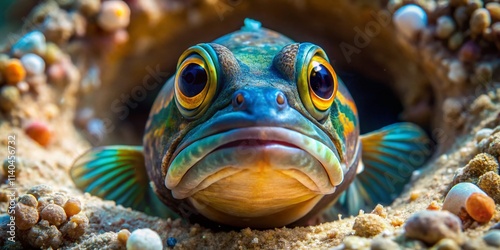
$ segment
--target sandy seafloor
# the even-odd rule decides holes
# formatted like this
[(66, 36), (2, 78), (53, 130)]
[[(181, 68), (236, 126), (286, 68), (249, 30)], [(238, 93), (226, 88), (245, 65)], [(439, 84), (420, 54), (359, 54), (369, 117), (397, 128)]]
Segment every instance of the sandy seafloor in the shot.
[[(481, 55), (475, 57), (476, 50), (466, 51), (448, 49), (449, 44), (434, 36), (437, 18), (459, 8), (448, 6), (446, 0), (437, 7), (427, 1), (418, 1), (429, 13), (429, 23), (416, 38), (402, 40), (394, 26), (385, 27), (350, 65), (342, 60), (338, 64), (360, 70), (363, 60), (373, 66), (365, 70), (366, 76), (378, 79), (388, 77), (389, 84), (400, 99), (403, 107), (403, 118), (425, 125), (433, 136), (436, 152), (432, 158), (415, 176), (401, 196), (391, 205), (377, 211), (377, 220), (384, 230), (367, 222), (362, 224), (363, 230), (369, 235), (380, 230), (380, 234), (368, 237), (356, 236), (353, 227), (356, 219), (364, 216), (349, 217), (315, 226), (264, 230), (243, 229), (226, 232), (219, 232), (180, 220), (165, 220), (150, 216), (80, 192), (72, 182), (67, 172), (76, 157), (91, 147), (87, 131), (81, 124), (88, 120), (79, 113), (83, 107), (93, 107), (95, 117), (115, 119), (115, 124), (122, 125), (115, 114), (107, 112), (105, 107), (117, 98), (116, 89), (128, 89), (134, 86), (134, 81), (123, 81), (129, 77), (137, 81), (144, 75), (144, 65), (160, 65), (168, 69), (177, 59), (160, 58), (184, 46), (178, 44), (190, 44), (217, 37), (205, 34), (216, 29), (219, 35), (235, 28), (217, 29), (206, 23), (232, 27), (241, 22), (243, 16), (254, 16), (279, 28), (281, 15), (270, 17), (265, 3), (259, 1), (228, 5), (232, 9), (222, 16), (217, 12), (201, 3), (187, 6), (169, 1), (166, 6), (153, 1), (127, 1), (132, 10), (131, 24), (124, 29), (129, 35), (124, 43), (120, 34), (100, 32), (95, 26), (95, 20), (87, 16), (86, 33), (78, 34), (76, 27), (71, 37), (59, 42), (62, 52), (70, 55), (75, 69), (58, 84), (53, 83), (50, 76), (21, 96), (14, 106), (0, 112), (0, 145), (6, 149), (11, 135), (16, 136), (17, 173), (11, 190), (4, 171), (0, 177), (0, 207), (2, 222), (6, 222), (9, 197), (12, 190), (19, 196), (35, 185), (50, 185), (54, 191), (80, 199), (83, 205), (82, 213), (90, 220), (86, 233), (77, 239), (64, 238), (58, 246), (63, 249), (125, 249), (125, 245), (118, 241), (117, 234), (121, 229), (151, 228), (160, 234), (165, 248), (167, 238), (173, 237), (178, 241), (173, 249), (369, 249), (373, 242), (380, 250), (395, 247), (382, 239), (388, 239), (407, 249), (425, 249), (433, 246), (405, 237), (404, 224), (411, 215), (431, 207), (439, 209), (457, 169), (464, 167), (477, 153), (488, 152), (498, 158), (500, 150), (494, 135), (500, 124), (500, 90), (495, 85), (498, 74), (498, 51), (494, 49), (498, 38), (484, 39), (492, 44), (483, 46), (482, 38), (469, 38), (468, 27), (457, 28), (465, 37), (482, 45)], [(330, 12), (344, 18), (353, 25), (342, 23), (337, 29), (346, 33), (332, 37), (339, 41), (351, 41), (354, 34), (351, 27), (362, 27), (370, 20), (372, 11), (389, 11), (402, 5), (401, 1), (391, 1), (389, 6), (376, 2), (372, 3), (339, 1), (334, 5), (345, 9), (347, 13), (339, 13), (335, 7)], [(467, 219), (462, 225), (463, 233), (452, 247), (460, 245), (464, 249), (488, 249), (481, 236), (500, 222), (500, 205), (496, 203), (496, 214), (489, 222), (481, 224)], [(276, 9), (281, 3), (288, 7), (292, 17), (301, 17), (310, 13), (308, 9), (319, 9), (334, 2), (317, 3), (294, 1), (279, 1), (268, 5), (269, 9)], [(50, 143), (43, 147), (26, 135), (25, 129), (32, 121), (43, 121), (52, 132)], [(28, 247), (32, 238), (22, 237), (28, 231), (16, 230), (16, 243), (8, 243), (8, 228), (2, 224), (0, 244), (5, 249), (20, 249)], [(140, 135), (122, 136), (137, 131), (132, 125), (125, 126), (108, 136), (105, 142), (136, 142)], [(329, 16), (330, 9), (321, 12), (311, 23), (310, 27), (324, 27), (317, 23)], [(63, 11), (71, 11), (73, 5), (55, 0)], [(487, 80), (477, 85), (478, 72), (486, 71)], [(96, 74), (92, 72), (91, 67), (100, 69), (99, 84), (94, 84)], [(296, 31), (290, 31), (292, 37), (309, 26), (306, 21)], [(172, 25), (160, 34), (155, 33), (155, 28), (167, 24)], [(460, 62), (464, 74), (454, 72), (454, 62)], [(204, 29), (204, 25), (209, 26), (200, 39), (192, 34)], [(110, 44), (114, 47), (109, 52), (95, 48)], [(8, 151), (1, 149), (0, 159), (7, 159)], [(314, 39), (324, 42), (331, 38), (318, 35)], [(330, 34), (334, 27), (327, 25), (322, 31)], [(477, 133), (484, 128), (491, 129), (489, 134)], [(483, 137), (490, 140), (491, 144), (479, 143)], [(184, 32), (190, 22), (194, 32)], [(183, 7), (196, 14), (185, 15)], [(140, 29), (144, 22), (153, 28)], [(154, 53), (163, 46), (167, 52)], [(386, 73), (381, 77), (377, 71), (381, 69)], [(142, 65), (141, 70), (133, 71), (138, 65)], [(155, 9), (155, 3), (165, 9)], [(386, 46), (389, 41), (395, 46)], [(54, 34), (52, 39), (61, 38)], [(361, 13), (358, 17), (351, 13)]]

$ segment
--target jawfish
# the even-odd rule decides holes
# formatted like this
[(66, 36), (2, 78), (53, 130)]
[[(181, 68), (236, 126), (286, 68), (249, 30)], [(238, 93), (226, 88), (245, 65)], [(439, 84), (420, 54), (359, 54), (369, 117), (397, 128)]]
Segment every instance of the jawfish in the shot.
[(412, 171), (420, 164), (410, 160), (415, 153), (424, 158), (430, 154), (426, 147), (429, 139), (420, 128), (410, 123), (397, 123), (361, 136), (356, 106), (344, 83), (337, 75), (325, 51), (317, 45), (308, 42), (298, 43), (278, 33), (261, 27), (259, 22), (247, 19), (241, 30), (223, 36), (210, 43), (200, 43), (189, 48), (179, 57), (176, 73), (164, 85), (153, 105), (147, 122), (142, 146), (106, 146), (94, 148), (77, 159), (70, 172), (76, 186), (87, 192), (151, 214), (166, 217), (175, 213), (192, 221), (207, 225), (222, 225), (234, 227), (270, 228), (291, 225), (307, 225), (324, 211), (338, 211), (339, 207), (350, 213), (356, 213), (361, 209), (380, 203), (389, 203), (409, 180)]

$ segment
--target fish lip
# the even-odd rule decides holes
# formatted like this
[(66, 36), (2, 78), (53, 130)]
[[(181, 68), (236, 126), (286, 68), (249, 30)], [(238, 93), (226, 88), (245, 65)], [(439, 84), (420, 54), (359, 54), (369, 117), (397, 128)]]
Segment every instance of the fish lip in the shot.
[[(243, 112), (232, 112), (228, 114), (223, 114), (200, 125), (192, 130), (196, 130), (192, 134), (188, 133), (175, 149), (169, 158), (171, 159), (166, 159), (167, 154), (163, 160), (164, 163), (168, 161), (166, 166), (170, 166), (173, 160), (184, 148), (193, 143), (204, 138), (224, 132), (236, 129), (256, 127), (279, 127), (288, 129), (310, 137), (321, 142), (334, 150), (335, 154), (338, 159), (341, 159), (341, 154), (331, 140), (330, 136), (328, 135), (321, 129), (310, 121), (304, 118), (302, 114), (293, 109), (290, 109), (288, 117), (283, 118), (281, 117), (257, 116), (254, 114), (247, 114)], [(325, 138), (330, 138), (330, 140), (326, 140)], [(295, 117), (292, 119), (289, 117)]]
[[(344, 165), (340, 163), (340, 159), (337, 150), (333, 150), (322, 142), (316, 139), (295, 130), (281, 127), (269, 126), (253, 126), (249, 127), (240, 127), (210, 134), (194, 139), (183, 142), (177, 149), (172, 156), (168, 166), (169, 166), (165, 179), (165, 184), (167, 188), (174, 191), (188, 171), (197, 163), (201, 161), (208, 155), (229, 144), (237, 141), (250, 140), (257, 140), (274, 144), (281, 144), (297, 148), (306, 152), (319, 162), (328, 176), (330, 183), (329, 191), (324, 191), (329, 193), (333, 192), (338, 185), (343, 181), (343, 175), (346, 170)], [(173, 165), (178, 166), (183, 166), (181, 169), (172, 167)]]

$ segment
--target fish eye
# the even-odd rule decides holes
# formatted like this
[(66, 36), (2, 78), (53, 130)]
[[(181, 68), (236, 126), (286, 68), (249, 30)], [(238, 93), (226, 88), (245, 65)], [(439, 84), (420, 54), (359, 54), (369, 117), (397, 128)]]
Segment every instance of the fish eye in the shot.
[(214, 53), (211, 53), (213, 49), (209, 45), (201, 44), (190, 48), (183, 53), (180, 58), (175, 77), (175, 99), (179, 110), (184, 117), (190, 119), (194, 119), (200, 116), (214, 97), (217, 87), (217, 69), (216, 65), (217, 61), (213, 59)]
[(327, 110), (331, 105), (333, 101), (334, 94), (336, 90), (336, 75), (333, 69), (329, 63), (325, 59), (320, 56), (314, 56), (311, 61), (309, 65), (309, 77), (308, 79), (311, 98), (313, 103), (316, 108), (322, 111)]
[(324, 119), (329, 113), (328, 112), (334, 101), (338, 85), (338, 81), (337, 76), (333, 68), (329, 62), (325, 52), (318, 46), (308, 43), (300, 44), (297, 52), (298, 56), (296, 64), (296, 78), (298, 91), (303, 104), (310, 114), (319, 121)]
[(201, 61), (197, 58), (193, 58), (188, 61), (193, 61), (184, 64), (179, 74), (178, 83), (181, 94), (188, 98), (193, 97), (199, 94), (204, 90), (207, 85), (208, 78), (207, 73)]

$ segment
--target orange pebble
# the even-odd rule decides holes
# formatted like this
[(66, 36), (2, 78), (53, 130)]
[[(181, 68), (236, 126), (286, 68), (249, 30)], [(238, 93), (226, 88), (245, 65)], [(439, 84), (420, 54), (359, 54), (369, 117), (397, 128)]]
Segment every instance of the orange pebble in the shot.
[(50, 143), (52, 135), (52, 134), (49, 128), (46, 124), (39, 122), (33, 122), (25, 128), (25, 132), (28, 136), (34, 140), (42, 146), (46, 146)]
[(126, 243), (131, 234), (129, 230), (125, 229), (121, 229), (117, 234), (117, 237), (118, 241), (124, 245), (126, 245)]
[(20, 60), (15, 58), (8, 61), (4, 71), (5, 77), (7, 81), (8, 84), (12, 84), (12, 85), (16, 84), (24, 79), (26, 75), (26, 72)]
[(482, 193), (472, 193), (468, 198), (466, 202), (466, 211), (472, 218), (478, 222), (483, 223), (489, 222), (492, 218), (495, 212), (495, 205), (494, 200), (490, 197)]
[(74, 215), (79, 213), (81, 210), (82, 205), (81, 204), (80, 200), (79, 200), (75, 198), (70, 198), (64, 205), (64, 207), (63, 207), (65, 211), (67, 216), (70, 217)]
[(421, 193), (417, 191), (414, 191), (410, 193), (410, 201), (412, 201), (412, 202), (418, 199), (421, 195)]
[(441, 206), (435, 201), (433, 201), (428, 205), (427, 210), (434, 210), (434, 211), (442, 209), (441, 208)]

